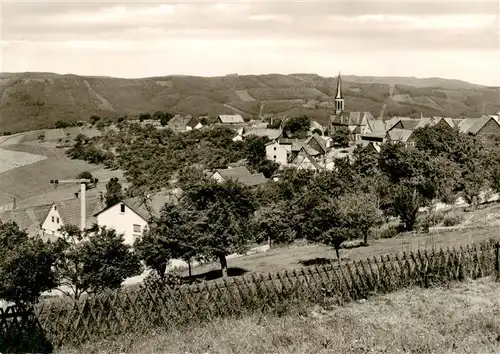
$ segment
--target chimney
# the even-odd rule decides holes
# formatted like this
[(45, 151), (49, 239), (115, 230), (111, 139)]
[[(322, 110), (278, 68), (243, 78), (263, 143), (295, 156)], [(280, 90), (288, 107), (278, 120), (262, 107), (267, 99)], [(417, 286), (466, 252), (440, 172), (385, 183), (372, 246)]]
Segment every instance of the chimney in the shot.
[(13, 204), (12, 209), (15, 210), (16, 208), (16, 197), (13, 197)]

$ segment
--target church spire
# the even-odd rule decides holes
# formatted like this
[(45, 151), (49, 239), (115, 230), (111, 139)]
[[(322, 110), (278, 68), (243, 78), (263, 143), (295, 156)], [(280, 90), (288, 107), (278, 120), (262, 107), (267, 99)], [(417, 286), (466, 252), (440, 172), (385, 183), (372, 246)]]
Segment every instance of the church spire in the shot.
[(340, 71), (339, 73), (337, 83), (336, 97), (334, 98), (339, 99), (343, 99), (342, 93), (341, 80)]
[(340, 72), (339, 73), (337, 83), (337, 87), (335, 99), (335, 106), (336, 114), (340, 114), (344, 109), (344, 100), (342, 92), (342, 86)]

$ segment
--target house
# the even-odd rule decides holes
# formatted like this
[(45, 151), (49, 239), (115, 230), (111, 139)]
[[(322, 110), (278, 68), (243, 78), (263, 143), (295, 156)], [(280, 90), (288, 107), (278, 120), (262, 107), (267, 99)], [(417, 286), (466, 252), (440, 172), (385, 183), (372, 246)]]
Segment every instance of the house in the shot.
[(267, 180), (262, 173), (252, 174), (248, 170), (247, 168), (242, 166), (243, 167), (239, 167), (224, 169), (218, 169), (210, 176), (219, 182), (223, 182), (232, 179), (241, 183), (247, 186), (253, 186), (267, 183)]
[(279, 164), (284, 166), (288, 164), (288, 159), (291, 152), (291, 151), (287, 150), (284, 146), (277, 141), (273, 141), (275, 142), (268, 143), (266, 146), (266, 158)]
[(365, 141), (365, 140), (361, 142), (361, 146), (364, 151), (373, 152), (379, 153), (381, 149), (380, 144), (376, 142), (372, 141)]
[(305, 169), (319, 171), (324, 169), (318, 162), (309, 152), (308, 146), (304, 144), (299, 151), (296, 156), (293, 157), (291, 163), (299, 169)]
[(413, 131), (411, 130), (395, 128), (388, 131), (385, 138), (387, 142), (395, 143), (399, 143), (397, 142), (404, 144), (405, 146), (414, 144), (413, 143), (412, 139)]
[(0, 221), (3, 223), (14, 222), (18, 225), (21, 230), (25, 230), (30, 237), (41, 236), (41, 225), (48, 211), (52, 204), (44, 204), (42, 205), (34, 206), (21, 209), (15, 209), (6, 211), (0, 214)]
[(149, 226), (149, 221), (152, 216), (158, 215), (165, 204), (177, 202), (177, 197), (167, 192), (163, 193), (161, 192), (148, 197), (144, 200), (137, 198), (132, 198), (124, 200), (103, 209), (93, 215), (98, 226), (116, 230), (117, 234), (123, 234), (124, 239), (124, 243), (132, 246), (137, 238), (141, 237)]
[(498, 120), (493, 116), (484, 115), (480, 118), (471, 120), (466, 118), (459, 127), (460, 131), (470, 135), (479, 137), (486, 145), (490, 145), (494, 144), (496, 140), (500, 135), (500, 124)]
[[(80, 227), (81, 223), (81, 199), (78, 197), (72, 199), (52, 202), (46, 212), (41, 222), (41, 235), (44, 240), (52, 240), (62, 236), (61, 232), (59, 231), (62, 226), (69, 225)], [(97, 196), (86, 198), (86, 212), (85, 227), (88, 228), (95, 224), (97, 220), (93, 217), (94, 213), (102, 208), (101, 199)]]
[(218, 115), (217, 118), (218, 123), (227, 124), (240, 124), (244, 123), (244, 120), (242, 116), (238, 114), (234, 115)]
[(202, 129), (203, 125), (198, 119), (189, 115), (184, 116), (184, 115), (177, 114), (172, 118), (168, 121), (167, 125), (172, 131), (179, 132), (183, 132), (198, 129)]

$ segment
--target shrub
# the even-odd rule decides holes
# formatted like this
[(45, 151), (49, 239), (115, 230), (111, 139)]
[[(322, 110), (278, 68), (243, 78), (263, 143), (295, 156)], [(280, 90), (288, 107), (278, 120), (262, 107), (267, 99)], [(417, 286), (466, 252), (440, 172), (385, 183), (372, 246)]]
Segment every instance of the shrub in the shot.
[(427, 232), (429, 231), (429, 228), (437, 225), (443, 222), (445, 215), (443, 212), (437, 211), (429, 211), (419, 217), (417, 221), (417, 229)]
[(464, 216), (463, 213), (459, 212), (452, 212), (454, 213), (449, 213), (445, 215), (443, 221), (443, 225), (448, 227), (449, 226), (453, 226), (458, 225), (464, 220)]
[(379, 231), (375, 235), (379, 238), (392, 238), (398, 235), (399, 234), (399, 230), (398, 225), (391, 224), (387, 224), (379, 229)]
[(143, 283), (143, 287), (153, 291), (159, 290), (163, 290), (167, 287), (174, 288), (179, 286), (183, 284), (184, 282), (183, 278), (177, 273), (172, 271), (164, 274), (163, 278), (153, 269), (145, 278)]

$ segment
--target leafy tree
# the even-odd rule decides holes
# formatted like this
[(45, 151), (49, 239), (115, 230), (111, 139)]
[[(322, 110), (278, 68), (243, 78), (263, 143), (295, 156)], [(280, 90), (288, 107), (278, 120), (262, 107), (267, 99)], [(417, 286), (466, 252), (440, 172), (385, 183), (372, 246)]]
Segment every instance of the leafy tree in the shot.
[(171, 259), (181, 259), (187, 262), (189, 266), (189, 275), (191, 275), (191, 260), (198, 258), (203, 252), (197, 243), (199, 239), (198, 234), (200, 230), (197, 228), (195, 211), (190, 210), (183, 204), (176, 205), (166, 204), (162, 209), (159, 216), (155, 216), (150, 219), (150, 229), (139, 239), (135, 242), (134, 247), (140, 259), (144, 261), (147, 266), (155, 270), (158, 275), (164, 277), (166, 267)]
[(69, 127), (76, 125), (76, 123), (72, 122), (65, 121), (61, 120), (59, 120), (55, 122), (55, 128), (57, 129), (61, 129)]
[(92, 179), (93, 177), (91, 173), (87, 171), (84, 171), (80, 173), (77, 177), (79, 179)]
[(356, 173), (362, 176), (374, 176), (378, 174), (379, 170), (379, 160), (378, 153), (372, 150), (365, 149), (360, 145), (355, 148), (353, 152), (354, 162), (352, 166)]
[(398, 216), (403, 223), (406, 231), (412, 231), (416, 221), (419, 208), (425, 206), (425, 200), (418, 191), (416, 186), (407, 182), (403, 182), (395, 186), (392, 207), (392, 211), (393, 215)]
[(55, 247), (57, 251), (57, 260), (55, 264), (55, 271), (58, 277), (60, 285), (69, 287), (71, 292), (61, 290), (68, 296), (72, 295), (78, 300), (83, 293), (98, 293), (108, 289), (118, 289), (124, 280), (141, 273), (141, 265), (138, 257), (131, 251), (131, 247), (124, 243), (123, 235), (118, 235), (114, 229), (99, 228), (96, 224), (82, 235), (78, 228), (72, 225), (66, 225), (61, 228), (62, 237), (56, 241)]
[(118, 178), (115, 177), (110, 179), (106, 186), (105, 202), (107, 207), (111, 206), (117, 203), (118, 203), (124, 199), (124, 194), (122, 189), (122, 185), (119, 183)]
[(354, 238), (362, 238), (365, 245), (368, 245), (368, 237), (371, 230), (375, 227), (380, 225), (382, 221), (382, 215), (380, 210), (378, 209), (376, 196), (369, 194), (348, 194), (340, 198), (338, 206), (340, 211), (340, 220), (342, 228), (350, 229)]
[(332, 139), (335, 146), (342, 147), (348, 147), (349, 145), (349, 133), (347, 129), (347, 128), (343, 129), (336, 129), (333, 135), (332, 134)]
[(204, 254), (210, 257), (218, 258), (220, 262), (223, 276), (227, 276), (227, 254), (244, 251), (251, 236), (250, 231), (250, 219), (255, 210), (255, 202), (253, 196), (248, 188), (232, 180), (228, 181), (221, 183), (210, 181), (197, 185), (186, 191), (184, 202), (196, 212), (196, 220), (201, 236), (198, 244)]
[(307, 132), (309, 131), (310, 125), (310, 118), (304, 115), (296, 117), (293, 117), (284, 122), (283, 130), (292, 137), (300, 138), (307, 136)]
[(14, 223), (10, 223), (0, 224), (0, 298), (21, 305), (32, 304), (37, 302), (41, 294), (56, 287), (56, 276), (52, 268), (55, 261), (54, 253), (50, 244), (46, 244), (40, 238), (30, 238), (26, 232), (22, 230)]
[(281, 244), (289, 244), (293, 242), (295, 238), (295, 232), (292, 221), (292, 216), (289, 211), (288, 203), (284, 201), (280, 201), (280, 202), (261, 207), (257, 212), (255, 216), (255, 223), (257, 235), (256, 240), (257, 242), (268, 241), (270, 247), (272, 243)]
[(42, 134), (38, 135), (38, 138), (39, 142), (44, 142), (46, 140), (46, 136), (45, 134)]

